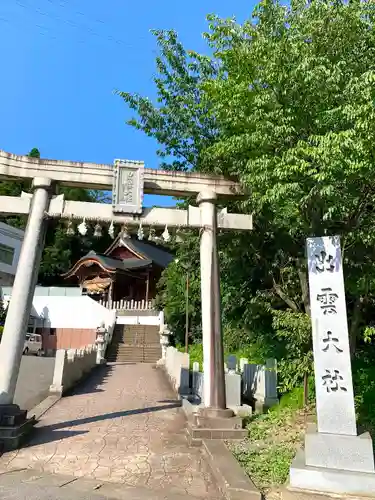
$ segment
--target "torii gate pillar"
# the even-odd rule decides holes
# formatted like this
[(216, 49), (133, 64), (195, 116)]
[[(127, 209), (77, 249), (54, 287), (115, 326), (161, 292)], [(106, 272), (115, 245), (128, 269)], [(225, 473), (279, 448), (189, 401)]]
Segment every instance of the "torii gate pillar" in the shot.
[(221, 315), (220, 278), (217, 245), (217, 212), (216, 208), (217, 196), (214, 191), (206, 190), (199, 194), (197, 200), (201, 213), (200, 263), (201, 267), (201, 299), (204, 377), (204, 403), (207, 408), (226, 410), (226, 401), (223, 346)]
[(217, 211), (216, 207), (217, 195), (213, 190), (207, 189), (199, 193), (197, 200), (200, 210), (201, 235), (200, 248), (201, 282), (201, 299), (204, 377), (204, 407), (199, 410), (194, 419), (188, 422), (187, 430), (190, 443), (198, 444), (203, 439), (243, 439), (246, 435), (246, 430), (242, 429), (242, 417), (234, 416), (234, 412), (226, 407), (226, 393), (224, 363), (223, 342), (221, 322), (221, 307), (219, 266), (217, 246)]
[(50, 198), (51, 179), (38, 177), (33, 179), (33, 196), (24, 238), (21, 250), (12, 292), (12, 297), (8, 307), (4, 330), (0, 347), (0, 404), (10, 405), (13, 401), (22, 355), (27, 325), (30, 315), (35, 287), (38, 276), (39, 267), (44, 244), (46, 225), (45, 213), (48, 209)]

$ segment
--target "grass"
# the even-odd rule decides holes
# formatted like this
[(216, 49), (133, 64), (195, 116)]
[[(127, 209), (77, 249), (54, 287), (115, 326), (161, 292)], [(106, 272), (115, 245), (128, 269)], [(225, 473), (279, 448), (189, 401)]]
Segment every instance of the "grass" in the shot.
[[(282, 397), (279, 406), (272, 409), (266, 414), (252, 416), (247, 423), (247, 427), (249, 434), (248, 438), (239, 444), (229, 444), (230, 449), (258, 488), (265, 493), (284, 484), (288, 478), (290, 465), (298, 449), (303, 446), (306, 424), (315, 421), (314, 397), (316, 392), (311, 389), (315, 383), (312, 378), (309, 382), (311, 406), (303, 410), (303, 388), (297, 388)], [(367, 347), (359, 349), (353, 361), (353, 378), (357, 418), (360, 431), (368, 431), (375, 436), (375, 349)]]
[(247, 425), (249, 437), (239, 444), (230, 443), (229, 446), (234, 455), (257, 487), (264, 493), (285, 483), (287, 479), (291, 462), (297, 451), (303, 444), (304, 433), (307, 421), (311, 421), (311, 412), (301, 409), (302, 396), (299, 388), (281, 399), (280, 406), (271, 409), (268, 413), (251, 417)]
[(353, 372), (353, 382), (356, 406), (356, 412), (359, 426), (361, 431), (369, 431), (374, 438), (375, 434), (375, 354), (374, 345), (357, 351), (355, 357), (352, 362)]
[[(247, 423), (249, 437), (239, 444), (227, 444), (234, 455), (258, 488), (265, 493), (284, 484), (287, 480), (291, 463), (298, 449), (303, 445), (306, 423), (315, 420), (315, 412), (312, 406), (303, 411), (303, 388), (297, 388), (281, 398), (279, 406), (272, 409), (266, 414), (252, 416)], [(366, 430), (375, 436), (375, 352), (374, 345), (360, 347), (352, 361), (353, 369), (353, 382), (355, 394), (356, 411), (359, 425), (361, 432)], [(194, 344), (189, 346), (190, 361), (191, 365), (198, 360), (202, 371), (203, 354), (201, 344)], [(249, 348), (242, 351), (232, 352), (237, 358), (246, 357), (253, 362), (260, 362)], [(309, 381), (309, 398), (312, 402), (315, 396), (314, 381), (312, 376)], [(230, 353), (226, 351), (225, 356)]]

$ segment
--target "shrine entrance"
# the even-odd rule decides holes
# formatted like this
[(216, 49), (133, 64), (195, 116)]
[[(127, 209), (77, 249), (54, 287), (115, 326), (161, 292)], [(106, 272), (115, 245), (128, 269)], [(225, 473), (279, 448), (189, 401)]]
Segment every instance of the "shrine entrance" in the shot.
[[(236, 180), (215, 176), (183, 172), (168, 172), (157, 170), (145, 169), (142, 162), (116, 160), (114, 166), (33, 158), (11, 154), (0, 150), (0, 179), (32, 179), (33, 194), (22, 193), (20, 197), (0, 196), (0, 214), (28, 214), (28, 220), (0, 348), (0, 405), (9, 405), (13, 400), (22, 354), (25, 333), (38, 274), (48, 219), (63, 218), (71, 225), (84, 221), (95, 225), (95, 230), (99, 231), (103, 225), (108, 225), (108, 231), (112, 231), (115, 226), (120, 226), (123, 235), (127, 235), (127, 228), (135, 226), (140, 233), (147, 227), (150, 233), (162, 228), (167, 239), (170, 229), (196, 228), (200, 230), (201, 302), (205, 384), (204, 382), (205, 419), (233, 417), (233, 412), (226, 408), (223, 347), (221, 326), (220, 284), (216, 236), (217, 230), (252, 230), (252, 215), (231, 214), (224, 208), (217, 212), (217, 205), (227, 198), (245, 196), (244, 192)], [(63, 195), (53, 195), (58, 184), (97, 190), (113, 190), (113, 205), (65, 200)], [(189, 206), (187, 210), (168, 208), (143, 208), (143, 197), (145, 193), (181, 197), (197, 196), (197, 206)]]

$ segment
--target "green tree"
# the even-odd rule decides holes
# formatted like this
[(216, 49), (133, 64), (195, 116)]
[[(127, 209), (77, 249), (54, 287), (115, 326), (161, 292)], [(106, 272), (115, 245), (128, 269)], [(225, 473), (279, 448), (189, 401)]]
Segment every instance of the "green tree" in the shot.
[(161, 159), (161, 168), (178, 170), (199, 169), (202, 161), (202, 154), (208, 145), (212, 143), (217, 134), (217, 129), (214, 118), (210, 112), (210, 104), (207, 100), (203, 103), (201, 84), (208, 79), (215, 77), (217, 73), (217, 66), (211, 58), (186, 50), (178, 39), (176, 32), (172, 30), (153, 30), (161, 54), (155, 59), (158, 73), (154, 80), (158, 95), (156, 107), (147, 97), (120, 91), (117, 92), (131, 108), (139, 114), (138, 119), (129, 119), (128, 124), (150, 136), (155, 138), (161, 147), (157, 152)]
[[(354, 349), (368, 306), (374, 307), (370, 291), (373, 287), (374, 235), (372, 210), (375, 192), (374, 175), (374, 60), (375, 38), (373, 29), (374, 13), (367, 2), (352, 2), (316, 0), (308, 3), (296, 0), (289, 9), (270, 1), (261, 2), (254, 13), (256, 20), (240, 26), (231, 21), (224, 21), (212, 16), (208, 41), (227, 77), (205, 82), (205, 94), (223, 131), (218, 141), (205, 152), (206, 163), (220, 163), (224, 174), (238, 174), (243, 183), (251, 188), (252, 195), (247, 208), (258, 213), (270, 208), (273, 215), (272, 224), (282, 230), (285, 236), (284, 250), (289, 284), (278, 292), (289, 307), (294, 302), (295, 286), (299, 282), (299, 303), (303, 303), (303, 310), (309, 314), (305, 259), (305, 237), (340, 233), (345, 259), (346, 282), (351, 320), (351, 342)], [(237, 110), (232, 114), (224, 110), (224, 103), (227, 108)]]
[[(46, 286), (66, 284), (60, 275), (65, 272), (81, 257), (95, 247), (99, 251), (103, 251), (109, 244), (109, 238), (106, 234), (99, 240), (94, 240), (91, 233), (83, 237), (78, 234), (71, 236), (66, 235), (66, 222), (59, 220), (49, 220), (45, 243), (39, 274), (38, 282)], [(92, 202), (101, 201), (107, 201), (106, 197), (101, 194), (103, 193), (80, 188), (62, 187), (58, 190), (67, 200)], [(0, 195), (7, 196), (20, 196), (22, 191), (29, 192), (31, 188), (31, 182), (27, 180), (15, 181), (0, 181)], [(2, 221), (12, 226), (25, 229), (27, 221), (27, 217), (21, 216), (7, 216), (1, 218)], [(27, 156), (34, 158), (40, 158), (40, 153), (37, 148), (33, 148)]]
[(6, 308), (4, 307), (4, 303), (2, 299), (0, 299), (0, 326), (3, 326), (5, 321), (6, 315)]
[[(201, 315), (199, 253), (199, 245), (197, 245), (197, 236), (190, 232), (184, 235), (180, 242), (172, 243), (171, 248), (177, 257), (174, 260), (163, 273), (158, 285), (159, 293), (157, 299), (157, 306), (164, 309), (168, 323), (172, 326), (176, 342), (185, 345), (186, 307), (188, 308), (189, 343), (193, 343), (201, 339)], [(188, 303), (186, 303), (186, 298), (187, 286), (188, 284)]]
[(33, 148), (28, 155), (29, 157), (36, 158), (40, 158), (40, 153), (39, 149), (35, 148)]
[[(375, 90), (374, 56), (375, 52), (374, 10), (370, 2), (314, 0), (293, 0), (288, 7), (277, 1), (263, 0), (255, 9), (251, 18), (241, 25), (232, 20), (209, 16), (209, 31), (205, 35), (211, 56), (204, 56), (185, 50), (174, 32), (155, 32), (160, 51), (157, 61), (158, 74), (155, 80), (158, 97), (155, 105), (147, 98), (119, 92), (138, 116), (129, 123), (159, 141), (163, 167), (237, 176), (251, 194), (246, 200), (229, 204), (229, 208), (254, 214), (254, 233), (220, 235), (219, 242), (221, 265), (224, 326), (231, 332), (231, 342), (236, 343), (235, 330), (243, 343), (256, 343), (265, 354), (276, 353), (279, 359), (287, 359), (295, 374), (293, 385), (309, 370), (311, 336), (308, 319), (309, 305), (305, 256), (305, 240), (307, 236), (339, 234), (342, 240), (352, 349), (374, 330), (371, 321), (375, 307), (374, 284), (375, 235), (372, 221), (375, 190), (374, 170)], [(164, 299), (174, 311), (183, 300), (178, 274), (172, 269), (167, 271), (164, 285), (177, 293)], [(190, 251), (190, 260), (194, 259), (196, 249)]]
[[(29, 192), (31, 186), (31, 182), (25, 179), (21, 179), (23, 180), (0, 181), (0, 195), (5, 196), (20, 196), (22, 192)], [(1, 221), (10, 225), (17, 228), (24, 229), (26, 225), (27, 218), (23, 216), (1, 216), (0, 219)], [(27, 156), (36, 158), (40, 158), (40, 153), (37, 148), (33, 148)]]

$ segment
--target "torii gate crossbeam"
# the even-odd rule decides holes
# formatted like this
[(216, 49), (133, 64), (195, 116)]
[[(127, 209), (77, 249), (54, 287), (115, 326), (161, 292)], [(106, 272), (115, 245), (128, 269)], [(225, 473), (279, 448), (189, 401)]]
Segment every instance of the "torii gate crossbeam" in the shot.
[[(112, 190), (114, 170), (113, 165), (106, 165), (94, 163), (41, 159), (24, 156), (19, 156), (0, 150), (0, 179), (15, 178), (23, 179), (27, 178), (31, 180), (37, 177), (48, 178), (61, 185), (91, 189), (106, 190)], [(215, 192), (218, 197), (244, 196), (244, 192), (237, 180), (229, 180), (224, 177), (186, 172), (176, 172), (151, 169), (144, 169), (144, 193), (149, 194), (162, 194), (172, 196), (187, 196), (196, 195), (205, 189), (210, 189)], [(143, 162), (139, 161), (124, 160), (123, 165), (144, 167)]]

